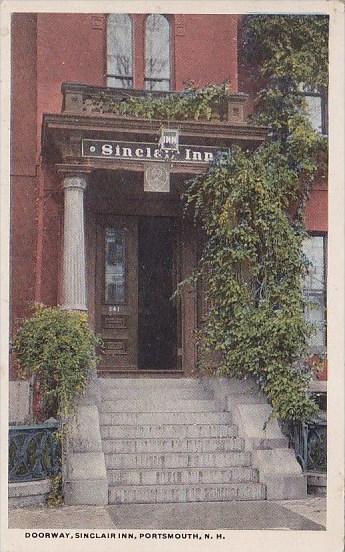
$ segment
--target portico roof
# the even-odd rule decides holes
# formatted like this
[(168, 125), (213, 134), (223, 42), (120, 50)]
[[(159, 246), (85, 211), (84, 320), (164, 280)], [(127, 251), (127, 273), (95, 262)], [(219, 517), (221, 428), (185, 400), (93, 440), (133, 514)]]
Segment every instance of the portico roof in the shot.
[[(117, 169), (143, 170), (145, 162), (139, 159), (132, 161), (108, 159), (84, 158), (82, 152), (82, 140), (86, 139), (158, 143), (162, 126), (179, 129), (180, 143), (204, 146), (230, 147), (236, 144), (245, 148), (255, 148), (267, 138), (267, 128), (248, 124), (244, 115), (244, 106), (247, 96), (242, 94), (229, 95), (228, 104), (210, 120), (179, 120), (147, 119), (104, 112), (100, 106), (98, 112), (94, 110), (92, 98), (110, 98), (114, 101), (123, 101), (123, 94), (129, 95), (129, 90), (111, 89), (68, 83), (63, 85), (63, 108), (61, 114), (44, 114), (42, 127), (42, 153), (45, 160), (58, 165), (70, 165), (91, 170), (100, 168)], [(172, 168), (172, 172), (202, 172), (206, 168), (192, 163), (176, 164)], [(130, 95), (144, 95), (146, 91), (130, 91)]]

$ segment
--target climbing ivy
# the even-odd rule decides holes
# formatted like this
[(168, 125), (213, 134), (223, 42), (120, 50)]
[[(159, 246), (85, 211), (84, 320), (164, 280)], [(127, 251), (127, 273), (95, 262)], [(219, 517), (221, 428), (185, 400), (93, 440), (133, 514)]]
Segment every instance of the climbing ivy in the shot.
[(327, 19), (310, 16), (251, 16), (246, 19), (245, 44), (248, 62), (255, 61), (256, 76), (260, 78), (262, 86), (257, 98), (254, 122), (268, 126), (270, 140), (253, 152), (233, 148), (227, 164), (211, 167), (207, 174), (193, 179), (186, 193), (186, 204), (193, 207), (194, 213), (205, 234), (205, 245), (194, 280), (202, 277), (206, 282), (206, 294), (210, 307), (208, 316), (199, 332), (199, 343), (202, 352), (217, 351), (221, 353), (218, 372), (240, 378), (251, 374), (260, 383), (272, 405), (274, 414), (282, 420), (306, 420), (318, 409), (307, 393), (311, 375), (308, 363), (303, 361), (312, 327), (305, 322), (302, 283), (308, 265), (302, 253), (302, 243), (306, 235), (303, 217), (304, 209), (313, 181), (324, 176), (327, 141), (311, 127), (301, 86), (325, 86), (327, 81)]
[(329, 17), (325, 15), (256, 15), (246, 17), (244, 28), (244, 47), (247, 60), (251, 65), (251, 71), (255, 78), (275, 78), (280, 80), (280, 84), (288, 81), (293, 89), (298, 87), (301, 82), (313, 87), (328, 87), (328, 33)]
[(207, 352), (220, 351), (219, 373), (241, 378), (252, 375), (262, 387), (269, 399), (277, 416), (283, 420), (308, 418), (315, 410), (314, 404), (306, 395), (309, 379), (309, 370), (300, 362), (307, 350), (307, 339), (310, 334), (310, 329), (304, 318), (304, 301), (302, 291), (302, 279), (307, 268), (301, 252), (305, 232), (300, 221), (293, 220), (288, 206), (300, 198), (300, 183), (296, 172), (290, 169), (277, 144), (271, 143), (253, 152), (245, 152), (235, 148), (226, 166), (211, 168), (207, 175), (192, 180), (186, 195), (186, 202), (193, 207), (196, 218), (204, 231), (206, 238), (195, 279), (202, 277), (210, 309), (206, 320), (199, 330), (198, 339), (203, 359), (209, 360)]
[(228, 82), (221, 85), (210, 84), (200, 89), (196, 88), (193, 83), (189, 83), (181, 93), (177, 94), (155, 95), (149, 93), (145, 97), (127, 96), (120, 102), (105, 95), (94, 98), (86, 101), (90, 104), (88, 107), (91, 111), (112, 113), (124, 116), (134, 116), (149, 119), (161, 119), (182, 120), (191, 119), (196, 120), (203, 119), (210, 120), (215, 118), (220, 119), (224, 118), (226, 113), (226, 102), (230, 94)]

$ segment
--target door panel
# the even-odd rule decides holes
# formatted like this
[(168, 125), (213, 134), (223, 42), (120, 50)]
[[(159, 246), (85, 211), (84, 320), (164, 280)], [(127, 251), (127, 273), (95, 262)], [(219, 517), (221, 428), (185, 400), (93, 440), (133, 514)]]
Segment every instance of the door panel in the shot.
[(137, 217), (108, 217), (105, 221), (98, 225), (97, 242), (96, 297), (97, 329), (103, 339), (103, 346), (99, 370), (136, 370), (138, 365), (137, 354), (138, 329), (137, 242)]

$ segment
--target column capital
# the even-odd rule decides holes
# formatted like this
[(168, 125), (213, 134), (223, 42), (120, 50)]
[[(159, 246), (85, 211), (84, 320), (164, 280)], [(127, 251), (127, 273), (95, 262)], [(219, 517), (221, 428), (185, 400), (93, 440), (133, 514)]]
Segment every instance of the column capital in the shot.
[(87, 186), (87, 179), (86, 175), (65, 175), (63, 181), (63, 188), (66, 189), (74, 188), (78, 189), (85, 190)]

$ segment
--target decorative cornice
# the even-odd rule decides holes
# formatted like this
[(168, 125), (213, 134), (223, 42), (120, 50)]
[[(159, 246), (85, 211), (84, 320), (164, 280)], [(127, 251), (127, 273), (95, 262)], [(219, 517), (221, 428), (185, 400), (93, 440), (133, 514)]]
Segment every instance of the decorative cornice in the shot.
[[(131, 161), (127, 161), (123, 159), (116, 160), (112, 159), (102, 159), (94, 158), (90, 159), (68, 158), (68, 163), (55, 165), (57, 173), (65, 177), (77, 177), (83, 175), (85, 177), (95, 170), (115, 170), (139, 172), (144, 172), (147, 161), (141, 160)], [(170, 173), (177, 174), (200, 174), (206, 172), (208, 167), (208, 164), (182, 163), (175, 163), (167, 162)]]
[(48, 135), (58, 131), (68, 133), (72, 131), (79, 131), (82, 135), (86, 132), (96, 132), (103, 133), (107, 132), (107, 136), (115, 136), (119, 134), (134, 134), (146, 136), (151, 136), (158, 135), (162, 125), (174, 126), (179, 128), (181, 136), (194, 137), (203, 140), (213, 140), (215, 139), (227, 141), (241, 141), (252, 142), (257, 145), (266, 139), (268, 130), (267, 127), (259, 127), (251, 125), (230, 124), (225, 122), (193, 121), (183, 121), (151, 120), (116, 116), (107, 114), (99, 115), (90, 114), (85, 115), (66, 114), (44, 114), (43, 119), (43, 130), (42, 134), (43, 150), (47, 141)]

